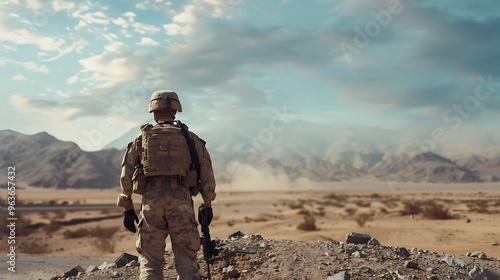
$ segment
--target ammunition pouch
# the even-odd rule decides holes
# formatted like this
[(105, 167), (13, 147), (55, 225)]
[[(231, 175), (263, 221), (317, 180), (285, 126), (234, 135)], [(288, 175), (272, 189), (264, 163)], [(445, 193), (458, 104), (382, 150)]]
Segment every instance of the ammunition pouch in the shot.
[(199, 192), (201, 187), (202, 186), (198, 185), (197, 178), (197, 172), (194, 170), (188, 170), (185, 177), (182, 177), (181, 182), (185, 187), (188, 187), (192, 196), (196, 196)]
[(137, 165), (134, 172), (132, 178), (133, 193), (139, 194), (141, 195), (145, 193), (146, 189), (146, 178), (143, 170), (142, 165)]

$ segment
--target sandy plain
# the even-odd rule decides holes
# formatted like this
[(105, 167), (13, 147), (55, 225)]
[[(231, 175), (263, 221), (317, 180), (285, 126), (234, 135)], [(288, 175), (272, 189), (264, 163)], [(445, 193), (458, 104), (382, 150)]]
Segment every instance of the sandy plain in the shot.
[[(293, 190), (248, 192), (226, 189), (220, 190), (214, 205), (214, 220), (211, 226), (212, 238), (227, 239), (230, 234), (240, 230), (248, 235), (258, 233), (266, 238), (300, 240), (345, 241), (345, 235), (350, 232), (366, 233), (379, 240), (380, 244), (455, 254), (463, 254), (474, 251), (482, 251), (489, 257), (500, 258), (500, 190), (498, 184), (463, 184), (459, 185), (407, 184), (392, 189), (383, 184), (373, 186), (369, 190), (344, 184), (304, 190)], [(16, 214), (23, 217), (16, 230), (16, 254), (23, 260), (22, 254), (30, 254), (46, 260), (45, 264), (61, 273), (77, 264), (70, 261), (80, 258), (96, 261), (105, 260), (111, 262), (123, 252), (135, 254), (135, 235), (122, 228), (122, 209), (113, 205), (120, 190), (55, 190), (23, 189), (16, 192), (18, 204)], [(2, 234), (2, 266), (5, 265), (7, 239)], [(136, 209), (139, 209), (140, 196), (134, 196)], [(201, 198), (197, 196), (194, 200), (196, 208), (201, 202)], [(437, 212), (439, 218), (433, 217), (431, 212)], [(24, 258), (29, 262), (33, 260), (31, 256)], [(19, 269), (33, 269), (25, 266)], [(2, 275), (7, 268), (2, 267)], [(2, 215), (2, 225), (5, 219)]]

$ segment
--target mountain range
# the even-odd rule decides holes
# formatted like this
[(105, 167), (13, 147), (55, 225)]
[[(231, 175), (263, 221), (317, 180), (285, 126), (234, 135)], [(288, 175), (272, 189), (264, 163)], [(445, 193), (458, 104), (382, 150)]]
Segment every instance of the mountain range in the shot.
[[(500, 154), (456, 154), (444, 156), (432, 151), (401, 151), (398, 145), (403, 139), (394, 134), (393, 142), (386, 141), (382, 144), (378, 140), (383, 135), (391, 132), (378, 129), (368, 129), (338, 128), (332, 131), (324, 126), (295, 121), (277, 131), (264, 122), (259, 130), (240, 133), (235, 132), (215, 135), (207, 132), (200, 136), (206, 140), (214, 165), (217, 181), (223, 183), (245, 179), (251, 180), (255, 173), (264, 173), (275, 178), (285, 178), (286, 183), (304, 179), (312, 182), (324, 182), (347, 181), (362, 177), (380, 181), (435, 183), (500, 182)], [(102, 150), (90, 152), (82, 151), (75, 143), (62, 141), (44, 132), (28, 135), (9, 130), (0, 130), (0, 167), (5, 169), (9, 166), (16, 166), (16, 180), (30, 186), (46, 188), (89, 188), (96, 189), (119, 187), (120, 164), (127, 143), (139, 134), (139, 128), (134, 128), (128, 133), (112, 142)]]

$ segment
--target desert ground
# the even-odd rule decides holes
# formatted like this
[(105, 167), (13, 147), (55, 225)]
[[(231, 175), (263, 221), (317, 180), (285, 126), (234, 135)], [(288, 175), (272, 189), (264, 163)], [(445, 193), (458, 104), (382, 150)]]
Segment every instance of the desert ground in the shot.
[[(246, 192), (222, 188), (214, 204), (214, 220), (210, 227), (212, 238), (227, 239), (230, 234), (240, 231), (248, 235), (257, 234), (278, 240), (323, 241), (345, 241), (346, 233), (357, 232), (369, 234), (384, 245), (414, 248), (450, 254), (465, 254), (469, 252), (480, 251), (493, 258), (500, 258), (500, 190), (497, 184), (463, 184), (457, 185), (419, 184), (408, 184), (395, 188), (376, 186), (368, 190), (361, 187), (337, 186), (303, 190), (294, 190)], [(112, 262), (123, 252), (135, 254), (135, 236), (122, 227), (122, 209), (113, 205), (120, 190), (75, 190), (19, 189), (16, 194), (17, 203), (16, 248), (18, 263), (16, 275), (8, 272), (3, 261), (1, 274), (11, 279), (27, 279), (23, 275), (45, 279), (51, 275), (60, 274), (79, 264), (83, 267), (103, 261)], [(2, 233), (2, 259), (6, 258), (7, 238)], [(135, 195), (134, 200), (139, 210), (140, 196)], [(201, 197), (195, 197), (195, 207), (201, 203)], [(2, 210), (2, 224), (7, 219)], [(2, 195), (1, 200), (5, 202), (6, 195)]]

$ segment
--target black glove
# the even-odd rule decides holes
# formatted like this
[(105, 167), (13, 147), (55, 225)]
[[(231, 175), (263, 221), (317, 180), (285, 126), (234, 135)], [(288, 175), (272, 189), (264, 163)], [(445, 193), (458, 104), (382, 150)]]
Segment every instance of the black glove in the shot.
[(134, 209), (123, 212), (124, 218), (123, 224), (124, 222), (124, 227), (128, 229), (130, 231), (134, 233), (136, 232), (136, 227), (134, 221), (138, 223), (139, 221), (138, 217)]
[[(211, 223), (213, 218), (214, 218), (214, 210), (213, 212), (212, 207), (205, 207), (205, 208), (207, 211), (207, 222), (209, 226), (210, 224)], [(202, 224), (200, 212), (198, 212), (198, 221), (201, 225)], [(201, 210), (201, 205), (200, 208)]]

